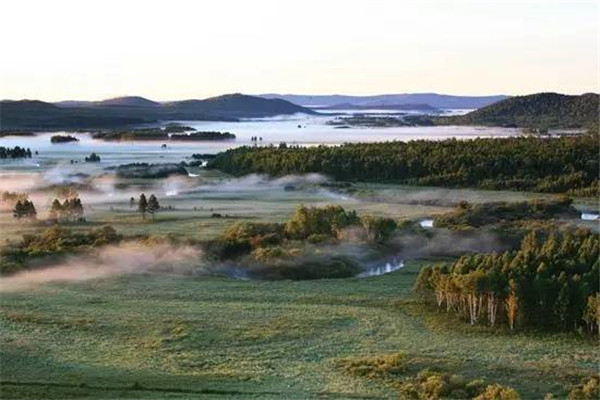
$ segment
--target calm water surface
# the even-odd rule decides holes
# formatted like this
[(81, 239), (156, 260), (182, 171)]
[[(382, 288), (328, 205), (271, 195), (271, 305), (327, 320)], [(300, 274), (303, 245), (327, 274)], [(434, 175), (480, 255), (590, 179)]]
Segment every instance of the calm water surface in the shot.
[[(94, 152), (101, 156), (102, 162), (97, 165), (77, 164), (72, 169), (85, 170), (131, 162), (179, 162), (194, 153), (215, 153), (234, 147), (253, 144), (250, 139), (254, 136), (262, 137), (261, 145), (277, 145), (281, 142), (310, 146), (323, 144), (332, 145), (354, 142), (406, 141), (423, 139), (438, 140), (450, 138), (469, 139), (479, 137), (504, 137), (518, 135), (518, 129), (452, 126), (436, 127), (355, 128), (338, 129), (326, 123), (335, 117), (331, 115), (316, 115), (297, 115), (245, 120), (240, 122), (186, 121), (175, 121), (195, 128), (200, 131), (225, 131), (233, 133), (237, 136), (237, 140), (218, 142), (205, 142), (167, 143), (168, 149), (161, 149), (162, 142), (108, 142), (92, 139), (90, 135), (64, 132), (79, 137), (79, 142), (60, 144), (50, 144), (50, 138), (54, 133), (42, 133), (35, 137), (6, 137), (0, 139), (0, 146), (24, 146), (40, 153), (28, 160), (0, 160), (0, 171), (47, 169), (59, 164), (70, 164), (70, 160), (82, 162), (84, 157)], [(373, 114), (387, 110), (371, 110)], [(364, 109), (357, 113), (367, 113)], [(352, 110), (345, 111), (351, 114)]]

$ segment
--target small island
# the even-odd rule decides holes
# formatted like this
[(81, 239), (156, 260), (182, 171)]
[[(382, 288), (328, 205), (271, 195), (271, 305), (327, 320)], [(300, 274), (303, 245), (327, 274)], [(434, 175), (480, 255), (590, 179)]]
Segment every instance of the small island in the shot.
[(338, 117), (327, 122), (327, 124), (339, 129), (346, 129), (352, 127), (394, 127), (411, 126), (411, 124), (405, 121), (402, 115), (377, 116), (364, 114), (357, 114), (353, 116)]
[[(185, 141), (213, 141), (232, 140), (237, 137), (233, 134), (228, 132), (208, 131), (193, 131), (189, 133), (182, 133), (194, 128), (175, 126), (177, 127), (168, 127), (164, 129), (156, 128), (135, 129), (126, 131), (107, 131), (97, 132), (92, 135), (93, 138), (108, 141)], [(177, 133), (172, 132), (174, 128)], [(178, 129), (185, 128), (185, 130)]]
[(75, 142), (79, 141), (79, 139), (70, 135), (53, 135), (50, 140), (52, 144)]
[(110, 167), (106, 170), (115, 170), (116, 176), (120, 178), (153, 179), (164, 178), (174, 175), (187, 175), (187, 171), (182, 164), (169, 163), (159, 164), (137, 163), (118, 165), (117, 167)]
[(176, 124), (169, 124), (163, 128), (164, 131), (168, 133), (182, 133), (192, 131), (196, 131), (196, 129), (192, 127)]
[(175, 134), (171, 135), (170, 139), (174, 141), (214, 141), (233, 140), (237, 137), (233, 134), (228, 132), (208, 131), (203, 131), (201, 132), (196, 132), (188, 134)]
[(99, 156), (95, 153), (91, 153), (89, 157), (85, 157), (85, 162), (100, 162), (101, 160), (100, 156)]

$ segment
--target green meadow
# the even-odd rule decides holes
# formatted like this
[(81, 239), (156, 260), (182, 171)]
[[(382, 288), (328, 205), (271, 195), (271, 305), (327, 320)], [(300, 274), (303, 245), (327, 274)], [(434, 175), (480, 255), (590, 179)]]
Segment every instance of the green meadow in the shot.
[(58, 399), (83, 397), (110, 398), (391, 398), (396, 397), (395, 386), (347, 374), (340, 364), (343, 359), (402, 353), (416, 365), (513, 386), (523, 398), (541, 398), (547, 391), (564, 397), (564, 387), (597, 370), (598, 345), (591, 340), (564, 334), (512, 333), (453, 322), (437, 311), (418, 305), (411, 291), (421, 262), (411, 262), (402, 270), (378, 278), (306, 281), (249, 281), (203, 276), (130, 275), (73, 284), (49, 284), (21, 292), (2, 292), (0, 313), (2, 374), (1, 397)]

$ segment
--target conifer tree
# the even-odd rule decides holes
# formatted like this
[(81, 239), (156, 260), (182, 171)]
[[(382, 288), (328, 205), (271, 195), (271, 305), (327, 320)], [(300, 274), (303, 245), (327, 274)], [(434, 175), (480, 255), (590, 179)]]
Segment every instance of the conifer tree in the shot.
[(146, 214), (148, 211), (148, 203), (145, 194), (142, 193), (140, 196), (138, 203), (138, 210), (142, 215), (142, 217), (145, 221)]
[(35, 219), (37, 215), (37, 212), (34, 205), (32, 201), (25, 201), (26, 205), (26, 216), (31, 219)]
[(62, 206), (59, 200), (58, 199), (54, 199), (51, 205), (49, 212), (49, 219), (56, 221), (57, 221), (61, 218), (62, 210)]
[(13, 216), (18, 219), (21, 219), (24, 215), (25, 217), (25, 207), (23, 203), (25, 201), (18, 200), (15, 204), (14, 208), (13, 209)]
[(149, 198), (148, 202), (147, 211), (152, 215), (152, 219), (154, 219), (155, 214), (160, 208), (159, 202), (154, 194), (152, 194)]

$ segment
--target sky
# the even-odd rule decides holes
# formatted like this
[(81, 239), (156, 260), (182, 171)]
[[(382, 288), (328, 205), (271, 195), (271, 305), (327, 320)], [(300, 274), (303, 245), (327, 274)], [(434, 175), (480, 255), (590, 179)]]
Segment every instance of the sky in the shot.
[(575, 94), (599, 90), (599, 63), (600, 7), (598, 1), (414, 1), (304, 0), (300, 1), (250, 0), (159, 1), (65, 0), (40, 1), (20, 0), (1, 2), (0, 99), (93, 100), (126, 95), (138, 95), (160, 101), (208, 97), (226, 93), (367, 94), (430, 92), (461, 95), (524, 94), (547, 91)]

